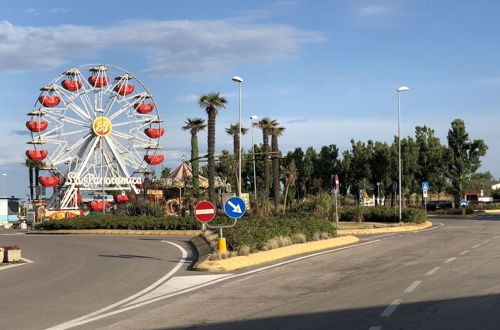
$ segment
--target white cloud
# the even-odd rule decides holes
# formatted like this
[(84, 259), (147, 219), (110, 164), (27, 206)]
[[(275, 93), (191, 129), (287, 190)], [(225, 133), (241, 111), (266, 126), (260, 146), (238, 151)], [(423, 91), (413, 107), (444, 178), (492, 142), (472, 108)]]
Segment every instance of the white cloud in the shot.
[(300, 47), (306, 43), (322, 41), (324, 37), (319, 33), (300, 30), (286, 25), (243, 24), (229, 21), (148, 21), (126, 21), (105, 27), (68, 25), (42, 27), (16, 26), (6, 21), (0, 22), (0, 72), (11, 72), (31, 70), (44, 70), (56, 68), (76, 58), (95, 56), (101, 51), (109, 50), (136, 53), (145, 56), (148, 64), (147, 71), (162, 75), (200, 77), (228, 72), (236, 66), (257, 63), (274, 62), (292, 59), (298, 55)]
[(381, 5), (368, 5), (370, 6), (365, 6), (358, 9), (358, 13), (360, 16), (369, 17), (387, 15), (390, 11), (389, 7)]
[(64, 14), (70, 12), (70, 9), (66, 8), (53, 8), (48, 11), (48, 12), (52, 14)]

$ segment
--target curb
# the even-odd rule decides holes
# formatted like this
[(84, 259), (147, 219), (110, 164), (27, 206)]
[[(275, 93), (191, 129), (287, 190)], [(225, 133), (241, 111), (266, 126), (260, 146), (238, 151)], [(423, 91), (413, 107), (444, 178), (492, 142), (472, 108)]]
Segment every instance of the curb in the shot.
[(493, 214), (499, 214), (500, 212), (500, 210), (496, 210), (497, 209), (493, 210), (483, 210), (482, 212)]
[(211, 250), (209, 244), (205, 239), (200, 236), (196, 236), (191, 239), (190, 242), (193, 246), (197, 253), (197, 260), (194, 264), (192, 268), (192, 269), (196, 269), (199, 265), (210, 257)]
[(206, 260), (195, 265), (194, 270), (212, 272), (220, 272), (231, 271), (251, 266), (260, 265), (258, 264), (269, 262), (288, 257), (320, 250), (332, 248), (354, 243), (359, 241), (358, 237), (350, 236), (341, 237), (325, 240), (316, 241), (297, 244), (271, 250), (255, 253), (248, 256), (240, 256), (228, 259), (211, 261), (210, 260)]
[(85, 230), (49, 230), (45, 231), (41, 230), (38, 230), (27, 232), (27, 234), (53, 234), (57, 235), (64, 234), (70, 234), (93, 235), (163, 235), (176, 236), (196, 236), (200, 235), (201, 231), (199, 230), (131, 230), (109, 229), (89, 229)]
[(337, 230), (337, 235), (361, 235), (376, 234), (391, 233), (404, 232), (420, 230), (428, 228), (432, 226), (432, 222), (426, 221), (425, 223), (417, 225), (402, 226), (382, 228), (362, 229), (353, 229)]

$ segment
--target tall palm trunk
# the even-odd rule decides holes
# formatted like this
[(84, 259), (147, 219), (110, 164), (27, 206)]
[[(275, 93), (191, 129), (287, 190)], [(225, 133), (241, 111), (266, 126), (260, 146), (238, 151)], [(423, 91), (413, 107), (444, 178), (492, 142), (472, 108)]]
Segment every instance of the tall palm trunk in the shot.
[(29, 171), (29, 182), (30, 194), (30, 198), (32, 201), (34, 196), (34, 192), (33, 185), (34, 187), (33, 178), (33, 167), (30, 166), (28, 167)]
[(234, 134), (233, 137), (233, 146), (234, 160), (236, 164), (236, 166), (234, 166), (235, 171), (234, 172), (235, 175), (236, 189), (238, 193), (240, 190), (239, 174), (238, 170), (239, 166), (239, 151), (240, 141), (239, 134)]
[(38, 200), (40, 196), (39, 195), (40, 190), (39, 185), (39, 167), (35, 167), (35, 183), (36, 189), (36, 199)]
[(270, 173), (269, 154), (268, 156), (269, 148), (269, 133), (267, 129), (263, 129), (263, 142), (264, 164), (264, 189), (266, 196), (269, 196), (270, 188), (270, 179), (269, 175)]
[(278, 151), (279, 153), (278, 144), (278, 138), (277, 134), (272, 134), (271, 142), (273, 154), (272, 162), (273, 174), (273, 193), (275, 208), (275, 212), (278, 212), (280, 198), (279, 167), (279, 156)]
[(194, 196), (197, 197), (199, 196), (199, 162), (198, 158), (199, 156), (198, 141), (196, 133), (192, 133), (191, 136), (191, 159), (193, 159), (192, 163), (193, 183), (193, 188)]
[(215, 204), (215, 157), (214, 159), (215, 153), (215, 131), (216, 109), (210, 109), (208, 115), (208, 168), (209, 190), (208, 188), (209, 196), (209, 201)]

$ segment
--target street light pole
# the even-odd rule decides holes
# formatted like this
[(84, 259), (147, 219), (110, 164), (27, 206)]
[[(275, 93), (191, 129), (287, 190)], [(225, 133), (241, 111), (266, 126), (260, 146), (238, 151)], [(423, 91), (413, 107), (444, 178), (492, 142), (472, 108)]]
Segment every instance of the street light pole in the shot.
[(404, 86), (397, 88), (398, 102), (398, 156), (399, 178), (398, 182), (399, 198), (399, 223), (401, 223), (402, 217), (402, 201), (401, 190), (402, 192), (401, 185), (402, 181), (401, 166), (401, 151), (400, 130), (400, 93), (409, 90), (409, 88), (405, 86)]
[(242, 164), (241, 155), (241, 124), (242, 102), (242, 87), (243, 79), (238, 76), (234, 76), (233, 75), (232, 80), (239, 83), (239, 130), (238, 134), (239, 134), (238, 156), (238, 176), (239, 180), (238, 185), (238, 196), (241, 197), (241, 188), (242, 184), (241, 171)]
[(4, 196), (6, 196), (5, 193), (5, 176), (7, 176), (7, 174), (5, 173), (3, 173), (2, 176), (3, 185), (2, 196), (6, 197)]
[(252, 133), (252, 142), (253, 160), (253, 172), (254, 190), (254, 197), (258, 196), (257, 195), (256, 178), (256, 168), (255, 155), (254, 136), (254, 129), (253, 131), (254, 124), (254, 120), (258, 119), (258, 116), (254, 115), (253, 115), (249, 118), (251, 119)]

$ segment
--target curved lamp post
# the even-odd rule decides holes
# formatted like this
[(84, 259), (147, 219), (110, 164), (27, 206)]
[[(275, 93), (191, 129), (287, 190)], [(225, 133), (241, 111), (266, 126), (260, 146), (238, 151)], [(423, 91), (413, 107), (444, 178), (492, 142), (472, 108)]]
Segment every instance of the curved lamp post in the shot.
[(409, 87), (403, 86), (396, 89), (398, 97), (398, 156), (399, 178), (398, 182), (399, 196), (399, 223), (401, 222), (402, 218), (402, 203), (401, 190), (402, 192), (401, 185), (402, 180), (401, 169), (401, 152), (400, 131), (400, 94), (401, 92), (410, 91)]

